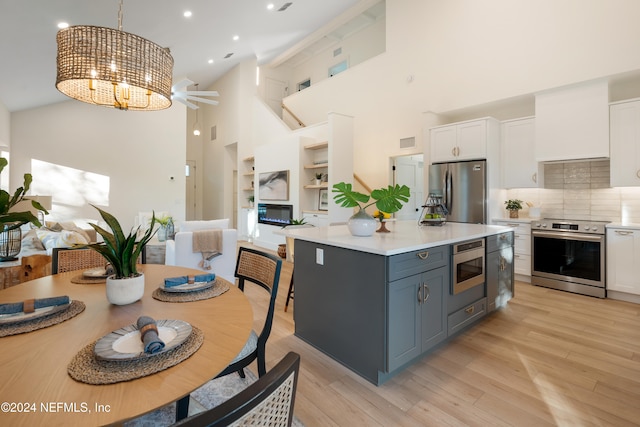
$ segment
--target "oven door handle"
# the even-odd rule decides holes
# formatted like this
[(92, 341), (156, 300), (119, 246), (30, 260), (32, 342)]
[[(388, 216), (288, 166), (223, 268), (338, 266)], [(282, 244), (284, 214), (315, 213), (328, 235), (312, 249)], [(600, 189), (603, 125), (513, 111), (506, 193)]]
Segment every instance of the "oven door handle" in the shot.
[(592, 242), (602, 242), (604, 235), (595, 235), (576, 233), (555, 232), (547, 231), (540, 231), (534, 230), (532, 232), (532, 236), (544, 238), (551, 238), (567, 240), (578, 240)]

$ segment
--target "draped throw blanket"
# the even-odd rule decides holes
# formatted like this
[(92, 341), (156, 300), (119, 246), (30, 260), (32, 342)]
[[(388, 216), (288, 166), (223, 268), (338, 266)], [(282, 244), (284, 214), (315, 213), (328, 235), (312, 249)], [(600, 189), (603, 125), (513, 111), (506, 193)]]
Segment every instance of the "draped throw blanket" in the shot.
[(202, 260), (199, 264), (200, 267), (207, 270), (211, 269), (210, 262), (216, 257), (222, 255), (223, 242), (222, 241), (223, 237), (222, 229), (212, 229), (210, 230), (205, 230), (193, 231), (192, 248), (194, 254), (198, 252), (202, 254)]

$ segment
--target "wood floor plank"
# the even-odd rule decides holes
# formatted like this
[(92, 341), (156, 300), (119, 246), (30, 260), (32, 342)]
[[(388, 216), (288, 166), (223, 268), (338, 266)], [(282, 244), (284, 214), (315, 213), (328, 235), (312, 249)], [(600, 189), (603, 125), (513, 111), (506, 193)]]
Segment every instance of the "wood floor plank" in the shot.
[[(294, 335), (295, 298), (290, 304), (288, 312), (283, 312), (292, 266), (285, 261), (282, 271), (272, 333), (267, 346), (267, 368), (274, 366), (289, 350), (301, 354), (301, 373), (298, 386), (295, 413), (307, 427), (324, 426), (563, 426), (640, 426), (640, 304), (588, 297), (516, 282), (515, 298), (505, 307), (437, 349), (379, 387), (368, 382)], [(266, 308), (268, 301), (263, 292), (247, 289), (246, 293), (254, 308), (256, 329), (261, 325), (260, 311)]]

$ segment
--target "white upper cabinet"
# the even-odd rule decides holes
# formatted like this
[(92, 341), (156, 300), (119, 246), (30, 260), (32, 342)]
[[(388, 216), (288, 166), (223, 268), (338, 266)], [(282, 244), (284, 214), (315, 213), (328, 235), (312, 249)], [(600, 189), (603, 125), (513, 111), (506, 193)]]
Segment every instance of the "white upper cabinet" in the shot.
[(533, 188), (538, 187), (538, 164), (535, 158), (535, 118), (524, 118), (512, 120), (502, 122), (501, 136), (502, 176), (502, 186), (505, 188)]
[(535, 156), (537, 161), (554, 161), (609, 157), (609, 114), (608, 83), (605, 79), (598, 81), (575, 85), (565, 88), (551, 90), (536, 95), (535, 106), (535, 133), (536, 137)]
[(431, 128), (431, 163), (483, 159), (487, 159), (487, 141), (489, 134), (496, 125), (495, 119), (486, 118), (482, 119)]
[(610, 166), (610, 182), (612, 187), (627, 186), (640, 186), (640, 99), (628, 102), (623, 102), (611, 105), (610, 110), (610, 147), (611, 151)]

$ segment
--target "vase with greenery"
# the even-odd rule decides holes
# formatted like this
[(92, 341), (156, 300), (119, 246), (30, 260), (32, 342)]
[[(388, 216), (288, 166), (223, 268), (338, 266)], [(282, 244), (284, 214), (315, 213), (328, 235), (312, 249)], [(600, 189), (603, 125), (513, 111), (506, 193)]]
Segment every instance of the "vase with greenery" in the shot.
[(523, 207), (522, 205), (523, 201), (522, 200), (514, 199), (510, 199), (504, 202), (509, 213), (511, 218), (518, 218), (519, 216), (518, 211), (524, 208)]
[(85, 245), (101, 254), (109, 263), (114, 273), (107, 278), (107, 298), (112, 304), (121, 305), (132, 303), (140, 299), (144, 293), (144, 275), (137, 270), (137, 263), (144, 247), (150, 241), (154, 234), (154, 226), (156, 222), (155, 212), (152, 216), (149, 227), (140, 240), (136, 241), (140, 225), (135, 231), (131, 230), (126, 237), (119, 222), (112, 214), (92, 205), (97, 211), (111, 230), (107, 230), (93, 223), (90, 224), (103, 239), (103, 242)]
[(159, 225), (157, 233), (158, 240), (161, 242), (165, 241), (168, 239), (173, 239), (173, 221), (172, 217), (168, 215), (165, 215), (155, 220)]
[[(0, 261), (4, 261), (15, 260), (21, 249), (22, 232), (20, 228), (23, 224), (30, 223), (37, 227), (41, 227), (42, 225), (36, 216), (30, 211), (19, 212), (11, 211), (17, 204), (24, 200), (30, 200), (34, 208), (48, 214), (47, 210), (37, 201), (28, 199), (26, 195), (32, 182), (32, 175), (25, 172), (24, 177), (23, 186), (16, 189), (13, 195), (4, 190), (0, 190)], [(0, 157), (0, 174), (8, 164), (8, 160), (4, 157)]]
[(320, 185), (322, 181), (322, 176), (323, 174), (319, 172), (318, 172), (314, 174), (315, 179), (315, 183), (316, 185)]
[(376, 219), (364, 211), (367, 207), (375, 205), (379, 211), (391, 214), (400, 210), (404, 203), (408, 202), (410, 198), (410, 190), (408, 186), (396, 184), (396, 185), (373, 190), (370, 195), (365, 194), (355, 191), (350, 183), (341, 182), (333, 185), (334, 201), (342, 207), (359, 209), (349, 220), (347, 224), (352, 235), (357, 236), (370, 236), (374, 233), (377, 226)]

